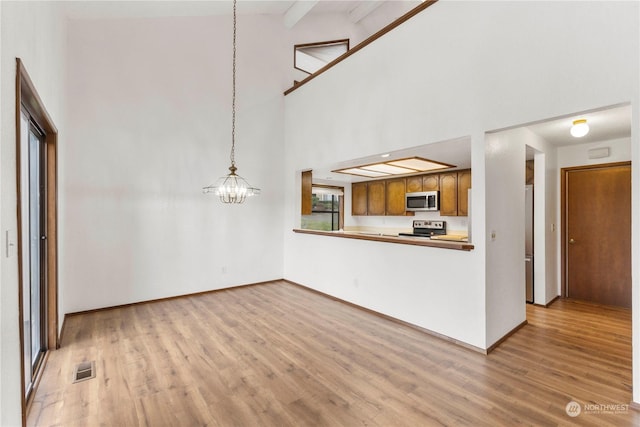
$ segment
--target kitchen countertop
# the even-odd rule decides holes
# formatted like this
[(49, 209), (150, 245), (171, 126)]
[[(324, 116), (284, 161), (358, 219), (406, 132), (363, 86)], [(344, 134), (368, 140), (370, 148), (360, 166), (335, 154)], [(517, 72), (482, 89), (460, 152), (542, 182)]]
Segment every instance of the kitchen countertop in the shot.
[(292, 229), (296, 233), (311, 234), (315, 235), (354, 239), (410, 245), (433, 247), (448, 249), (469, 251), (474, 249), (474, 245), (467, 242), (457, 241), (433, 240), (421, 237), (400, 236), (393, 234), (389, 234), (369, 232), (349, 231), (324, 231), (301, 229)]

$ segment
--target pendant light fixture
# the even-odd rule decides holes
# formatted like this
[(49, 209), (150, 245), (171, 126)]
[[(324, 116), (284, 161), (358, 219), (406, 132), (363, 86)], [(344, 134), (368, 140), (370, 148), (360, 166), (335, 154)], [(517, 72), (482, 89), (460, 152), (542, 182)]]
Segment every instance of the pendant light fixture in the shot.
[(236, 43), (237, 21), (237, 0), (233, 0), (233, 58), (232, 62), (233, 66), (232, 79), (232, 117), (231, 150), (230, 155), (231, 165), (229, 168), (230, 173), (218, 179), (215, 184), (203, 188), (203, 193), (212, 193), (218, 196), (223, 203), (243, 203), (247, 197), (251, 197), (260, 193), (260, 189), (253, 187), (243, 178), (236, 174), (237, 168), (235, 165), (235, 145), (236, 91)]

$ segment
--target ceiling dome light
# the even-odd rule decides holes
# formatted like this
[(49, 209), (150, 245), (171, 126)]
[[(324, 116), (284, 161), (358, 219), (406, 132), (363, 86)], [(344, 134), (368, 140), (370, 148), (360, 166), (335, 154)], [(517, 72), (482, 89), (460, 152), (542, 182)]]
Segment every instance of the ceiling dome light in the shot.
[(579, 119), (573, 121), (573, 125), (571, 128), (570, 132), (573, 137), (579, 138), (585, 136), (589, 131), (589, 127), (586, 119)]

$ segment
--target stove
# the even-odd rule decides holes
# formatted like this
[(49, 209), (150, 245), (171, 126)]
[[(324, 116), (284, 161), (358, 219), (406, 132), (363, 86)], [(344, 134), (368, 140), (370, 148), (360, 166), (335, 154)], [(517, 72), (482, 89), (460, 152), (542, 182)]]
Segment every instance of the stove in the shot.
[(413, 220), (413, 233), (399, 233), (399, 236), (420, 237), (428, 238), (434, 235), (446, 235), (446, 221), (417, 220)]

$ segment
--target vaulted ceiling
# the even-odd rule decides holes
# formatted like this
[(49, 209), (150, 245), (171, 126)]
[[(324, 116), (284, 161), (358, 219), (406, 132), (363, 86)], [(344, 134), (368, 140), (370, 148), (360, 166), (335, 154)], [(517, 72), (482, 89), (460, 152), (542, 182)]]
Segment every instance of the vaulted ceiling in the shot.
[[(67, 16), (74, 19), (145, 17), (181, 16), (199, 16), (232, 14), (232, 0), (196, 1), (184, 0), (186, 1), (76, 1), (62, 2)], [(419, 0), (398, 1), (390, 0), (362, 0), (356, 1), (322, 0), (272, 1), (238, 0), (237, 10), (239, 14), (259, 14), (282, 15), (284, 25), (291, 29), (305, 16), (312, 14), (338, 13), (347, 14), (350, 20), (355, 24), (386, 3), (392, 2), (406, 4), (407, 11), (421, 3)]]

